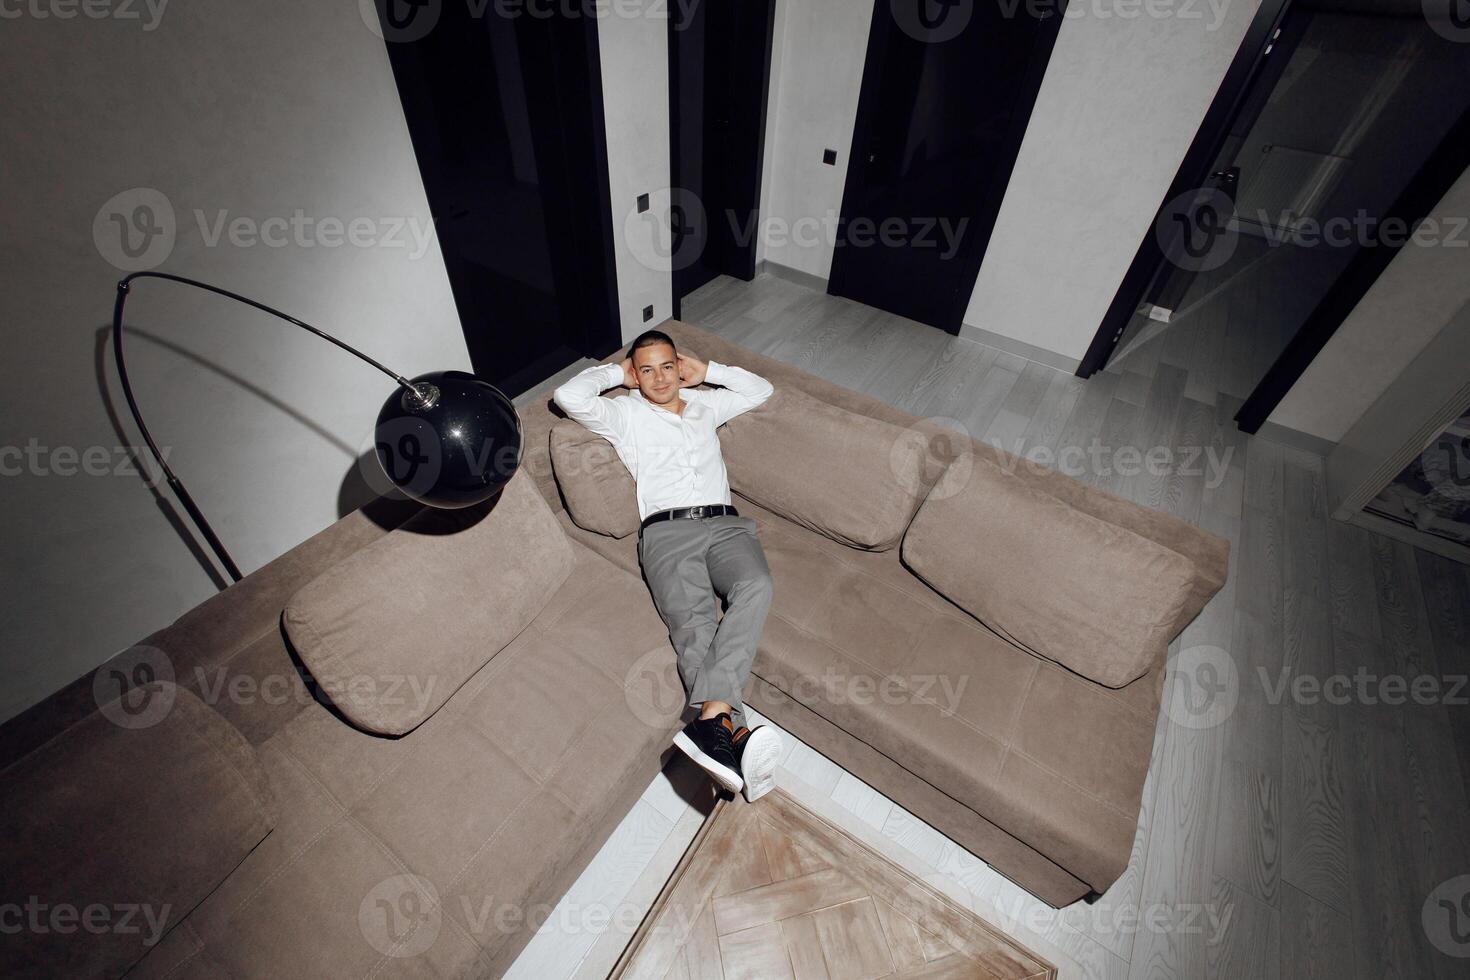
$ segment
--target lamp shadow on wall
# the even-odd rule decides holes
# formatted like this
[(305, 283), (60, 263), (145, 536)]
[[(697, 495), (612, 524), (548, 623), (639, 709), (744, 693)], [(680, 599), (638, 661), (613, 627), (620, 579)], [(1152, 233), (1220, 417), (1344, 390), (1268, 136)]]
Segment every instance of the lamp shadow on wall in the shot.
[[(290, 405), (243, 377), (181, 345), (138, 327), (124, 325), (123, 330), (130, 340), (141, 341), (159, 347), (225, 379), (310, 430), (351, 459), (338, 486), (336, 512), (338, 519), (358, 509), (378, 526), (391, 530), (420, 507), (390, 486), (374, 487), (365, 474), (376, 472), (379, 465), (372, 449), (358, 455), (358, 447), (348, 444)], [(110, 322), (96, 328), (93, 359), (96, 384), (109, 423), (143, 483), (147, 486), (157, 508), (185, 543), (194, 558), (219, 590), (230, 585), (205, 549), (173, 499), (159, 486), (163, 478), (152, 479), (157, 467), (147, 449), (124, 424), (123, 418), (131, 418), (126, 405), (113, 393), (110, 344), (112, 326)], [(147, 419), (147, 405), (141, 406)]]

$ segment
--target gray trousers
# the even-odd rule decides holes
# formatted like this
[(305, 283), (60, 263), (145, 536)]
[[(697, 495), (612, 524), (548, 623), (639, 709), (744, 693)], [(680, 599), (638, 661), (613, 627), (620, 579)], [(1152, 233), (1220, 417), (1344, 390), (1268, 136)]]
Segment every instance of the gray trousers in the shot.
[[(691, 706), (714, 700), (732, 704), (732, 723), (743, 725), (742, 692), (752, 666), (772, 597), (772, 579), (753, 519), (733, 515), (663, 520), (641, 530), (638, 547), (639, 557), (658, 612), (666, 624), (677, 655), (678, 669)], [(728, 603), (722, 619), (719, 615), (716, 593)]]

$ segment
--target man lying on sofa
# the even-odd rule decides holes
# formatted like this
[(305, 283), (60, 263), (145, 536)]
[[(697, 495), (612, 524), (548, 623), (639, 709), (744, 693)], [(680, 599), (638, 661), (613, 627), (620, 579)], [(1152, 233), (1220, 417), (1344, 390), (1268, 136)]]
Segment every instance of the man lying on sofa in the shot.
[[(668, 627), (689, 705), (701, 708), (698, 717), (675, 735), (674, 744), (732, 793), (743, 791), (750, 802), (769, 791), (780, 749), (780, 735), (766, 726), (746, 728), (740, 699), (771, 602), (773, 584), (754, 520), (739, 516), (732, 501), (716, 427), (766, 402), (774, 390), (770, 382), (747, 370), (678, 353), (669, 335), (652, 329), (635, 339), (622, 363), (599, 365), (584, 370), (554, 391), (554, 400), (567, 415), (610, 441), (635, 480), (640, 518), (638, 553), (657, 610)], [(600, 392), (618, 384), (633, 390), (628, 397), (602, 398)], [(722, 619), (717, 619), (716, 591), (729, 603)], [(693, 390), (706, 379), (721, 390)]]

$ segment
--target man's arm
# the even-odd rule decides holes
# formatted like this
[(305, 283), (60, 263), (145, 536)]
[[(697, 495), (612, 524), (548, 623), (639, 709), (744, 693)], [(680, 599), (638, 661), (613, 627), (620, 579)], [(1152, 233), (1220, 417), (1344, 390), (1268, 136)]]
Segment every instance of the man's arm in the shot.
[(605, 389), (624, 384), (625, 372), (621, 364), (600, 364), (585, 369), (555, 390), (553, 400), (566, 414), (619, 447), (628, 441), (628, 420), (617, 399), (607, 399), (600, 396)]
[(716, 427), (757, 407), (771, 397), (774, 388), (766, 379), (746, 369), (710, 360), (707, 364), (705, 381), (722, 387), (718, 390), (712, 390), (705, 393), (706, 401), (715, 409)]

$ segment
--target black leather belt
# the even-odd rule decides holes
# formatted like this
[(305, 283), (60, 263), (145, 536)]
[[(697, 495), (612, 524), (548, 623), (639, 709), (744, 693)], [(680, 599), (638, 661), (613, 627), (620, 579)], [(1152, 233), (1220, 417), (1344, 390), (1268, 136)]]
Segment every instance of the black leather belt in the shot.
[(739, 516), (737, 509), (732, 505), (717, 504), (713, 505), (699, 505), (692, 507), (676, 508), (660, 511), (650, 515), (641, 522), (640, 532), (653, 523), (673, 519), (712, 517), (726, 515)]

